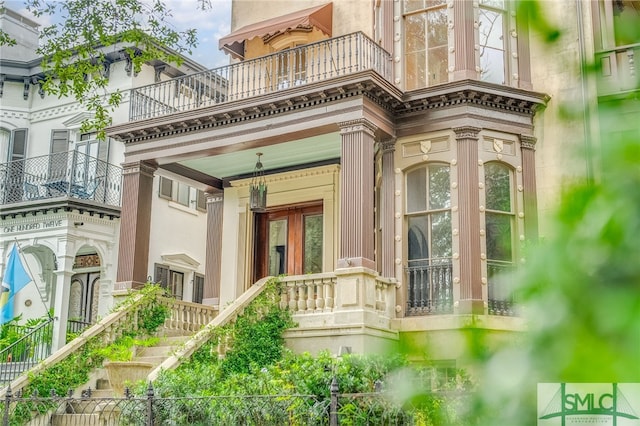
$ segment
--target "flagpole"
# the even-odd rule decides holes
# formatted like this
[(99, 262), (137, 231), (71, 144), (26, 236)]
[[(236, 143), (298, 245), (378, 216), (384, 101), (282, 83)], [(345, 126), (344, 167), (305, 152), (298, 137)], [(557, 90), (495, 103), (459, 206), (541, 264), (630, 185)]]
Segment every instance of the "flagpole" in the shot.
[(14, 237), (15, 243), (18, 248), (18, 252), (22, 257), (23, 262), (26, 266), (26, 267), (39, 295), (40, 299), (44, 306), (47, 313), (48, 318), (53, 321), (53, 317), (51, 315), (50, 308), (47, 308), (46, 304), (38, 286), (34, 279), (34, 275), (30, 269), (30, 267), (24, 256), (22, 252), (22, 248), (16, 237)]

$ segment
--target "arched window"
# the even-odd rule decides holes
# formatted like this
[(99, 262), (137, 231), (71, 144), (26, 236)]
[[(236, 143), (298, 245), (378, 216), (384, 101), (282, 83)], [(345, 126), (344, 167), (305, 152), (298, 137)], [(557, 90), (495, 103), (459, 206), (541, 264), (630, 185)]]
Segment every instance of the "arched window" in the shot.
[(407, 314), (414, 315), (450, 312), (452, 308), (451, 263), (452, 242), (451, 215), (450, 168), (448, 165), (434, 163), (411, 170), (406, 175), (406, 195), (407, 251), (407, 271), (408, 279)]
[(485, 165), (485, 200), (486, 206), (485, 213), (487, 272), (489, 313), (498, 314), (512, 314), (513, 302), (512, 288), (507, 273), (513, 268), (514, 250), (514, 229), (515, 223), (513, 187), (513, 172), (509, 167), (501, 163), (491, 162)]

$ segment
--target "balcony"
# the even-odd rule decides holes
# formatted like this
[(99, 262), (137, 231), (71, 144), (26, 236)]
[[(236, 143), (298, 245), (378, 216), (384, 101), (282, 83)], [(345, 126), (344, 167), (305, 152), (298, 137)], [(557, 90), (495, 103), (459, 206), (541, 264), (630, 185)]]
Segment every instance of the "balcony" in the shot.
[(0, 164), (0, 215), (4, 216), (29, 211), (41, 210), (49, 208), (73, 207), (111, 216), (119, 216), (121, 193), (122, 169), (117, 166), (76, 151), (69, 151)]
[(636, 57), (640, 58), (640, 43), (631, 45), (622, 46), (609, 50), (596, 53), (596, 64), (599, 68), (598, 81), (598, 95), (603, 96), (620, 94), (640, 89), (640, 75), (637, 68), (636, 61)]
[(309, 44), (258, 58), (134, 89), (131, 90), (130, 121), (144, 120), (250, 98), (350, 75), (363, 71), (373, 70), (387, 81), (391, 81), (392, 65), (390, 55), (374, 42), (362, 33), (353, 33), (347, 35)]
[(420, 315), (447, 314), (453, 313), (453, 301), (452, 268), (451, 259), (445, 258), (437, 259), (412, 261), (406, 270), (408, 281), (407, 316)]

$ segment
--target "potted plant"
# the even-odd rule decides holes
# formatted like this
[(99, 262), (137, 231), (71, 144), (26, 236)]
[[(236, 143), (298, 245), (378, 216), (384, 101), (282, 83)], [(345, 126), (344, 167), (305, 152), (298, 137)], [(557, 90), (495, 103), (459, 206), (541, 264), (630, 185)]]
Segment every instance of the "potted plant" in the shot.
[(134, 361), (135, 353), (137, 347), (145, 347), (154, 346), (159, 341), (159, 337), (151, 337), (144, 339), (136, 339), (130, 336), (123, 336), (115, 342), (97, 351), (97, 354), (105, 358), (104, 366), (107, 371), (109, 381), (113, 390), (116, 395), (123, 395), (127, 386), (141, 380), (144, 380), (152, 370), (153, 364), (146, 362)]

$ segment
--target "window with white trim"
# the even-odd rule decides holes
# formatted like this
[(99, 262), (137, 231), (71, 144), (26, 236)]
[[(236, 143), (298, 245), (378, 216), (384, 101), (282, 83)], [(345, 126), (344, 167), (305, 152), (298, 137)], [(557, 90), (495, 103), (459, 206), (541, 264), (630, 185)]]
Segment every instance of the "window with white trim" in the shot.
[(190, 186), (181, 182), (162, 176), (159, 177), (159, 197), (178, 203), (186, 207), (195, 209), (199, 211), (206, 212), (206, 197), (204, 191)]

